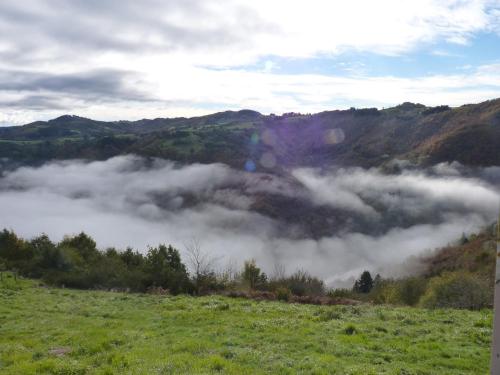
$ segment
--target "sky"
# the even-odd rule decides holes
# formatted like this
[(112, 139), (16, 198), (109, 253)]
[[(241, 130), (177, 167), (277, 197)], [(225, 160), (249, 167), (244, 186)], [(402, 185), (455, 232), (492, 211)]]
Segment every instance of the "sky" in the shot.
[(422, 0), (336, 1), (326, 0), (290, 1), (266, 0), (42, 0), (1, 0), (0, 5), (0, 125), (15, 125), (71, 114), (102, 120), (110, 120), (203, 115), (224, 110), (252, 109), (265, 113), (301, 112), (305, 113), (353, 107), (388, 107), (408, 101), (432, 105), (458, 106), (500, 97), (500, 0)]

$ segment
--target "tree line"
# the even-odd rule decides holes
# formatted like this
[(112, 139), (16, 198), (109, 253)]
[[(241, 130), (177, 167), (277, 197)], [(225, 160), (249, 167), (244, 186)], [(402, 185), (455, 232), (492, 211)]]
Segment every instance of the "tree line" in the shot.
[(248, 292), (256, 294), (261, 298), (307, 303), (325, 303), (324, 298), (364, 301), (374, 303), (417, 306), (436, 308), (458, 308), (479, 309), (491, 306), (493, 297), (493, 286), (490, 280), (463, 270), (458, 270), (428, 277), (424, 276), (413, 276), (397, 279), (385, 279), (378, 275), (373, 278), (369, 271), (364, 271), (350, 289), (328, 289), (322, 280), (300, 269), (288, 275), (282, 266), (276, 265), (273, 274), (269, 276), (252, 260), (245, 261), (241, 269), (229, 266), (222, 270), (217, 271), (215, 266), (216, 260), (203, 250), (197, 241), (193, 240), (185, 249), (187, 264), (183, 261), (179, 250), (171, 245), (160, 244), (154, 247), (149, 247), (144, 254), (130, 248), (120, 251), (114, 248), (98, 249), (95, 240), (83, 232), (77, 235), (65, 237), (56, 244), (45, 233), (27, 241), (5, 228), (0, 234), (0, 278), (3, 271), (12, 271), (16, 275), (44, 280), (47, 284), (61, 287), (159, 293), (201, 295), (215, 293), (231, 293), (235, 296), (249, 297)]
[(4, 229), (0, 234), (0, 271), (10, 270), (21, 276), (40, 279), (51, 285), (85, 289), (109, 289), (139, 292), (153, 291), (174, 294), (184, 293), (198, 295), (231, 290), (246, 290), (280, 292), (284, 300), (289, 295), (325, 295), (325, 286), (323, 281), (301, 270), (287, 276), (284, 271), (278, 267), (273, 277), (268, 277), (253, 260), (246, 261), (241, 270), (230, 267), (221, 271), (215, 271), (215, 259), (203, 251), (195, 240), (185, 248), (189, 267), (183, 262), (179, 250), (170, 245), (161, 244), (154, 247), (149, 247), (144, 254), (130, 248), (120, 251), (114, 248), (98, 249), (95, 240), (84, 232), (77, 235), (64, 237), (62, 241), (55, 243), (45, 233), (26, 241), (12, 231)]

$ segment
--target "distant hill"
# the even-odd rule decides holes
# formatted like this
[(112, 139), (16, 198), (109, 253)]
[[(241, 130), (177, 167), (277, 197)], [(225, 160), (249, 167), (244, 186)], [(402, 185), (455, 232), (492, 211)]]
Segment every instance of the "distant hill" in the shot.
[(222, 112), (194, 118), (161, 118), (150, 120), (105, 122), (67, 115), (48, 121), (40, 121), (22, 126), (0, 128), (0, 157), (19, 163), (35, 164), (52, 159), (86, 158), (91, 160), (102, 159), (121, 154), (132, 153), (144, 156), (160, 157), (185, 162), (222, 162), (241, 169), (250, 159), (258, 170), (274, 170), (280, 167), (340, 165), (378, 166), (394, 158), (409, 159), (422, 165), (455, 160), (467, 165), (500, 165), (500, 98), (478, 104), (451, 108), (447, 106), (429, 107), (420, 104), (404, 103), (396, 107), (380, 110), (374, 108), (328, 111), (315, 114), (288, 113), (281, 116), (265, 115), (249, 110)]

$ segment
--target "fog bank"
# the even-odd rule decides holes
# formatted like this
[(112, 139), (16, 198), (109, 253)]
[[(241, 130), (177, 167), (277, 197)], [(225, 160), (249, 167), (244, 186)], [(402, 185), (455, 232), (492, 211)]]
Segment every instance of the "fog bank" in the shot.
[[(409, 257), (454, 241), (464, 233), (473, 232), (495, 221), (500, 196), (495, 186), (499, 180), (500, 172), (498, 168), (471, 170), (456, 164), (442, 164), (426, 170), (407, 169), (397, 174), (384, 174), (376, 169), (365, 170), (360, 168), (320, 170), (300, 168), (280, 176), (237, 171), (221, 164), (180, 166), (166, 160), (147, 160), (133, 156), (121, 156), (104, 161), (94, 162), (75, 161), (53, 162), (38, 168), (23, 167), (4, 174), (0, 179), (0, 228), (8, 228), (27, 238), (46, 232), (53, 240), (59, 240), (66, 234), (74, 234), (83, 230), (95, 238), (101, 248), (111, 246), (122, 248), (130, 246), (144, 252), (149, 244), (170, 243), (182, 250), (193, 237), (199, 240), (203, 249), (221, 257), (221, 263), (254, 258), (267, 271), (272, 271), (275, 262), (284, 265), (289, 272), (301, 268), (332, 282), (355, 276), (365, 269), (389, 275), (397, 274), (396, 266)], [(304, 223), (289, 217), (288, 203), (274, 206), (279, 199), (292, 199), (304, 206), (303, 212), (316, 220), (312, 225), (324, 226), (328, 235), (310, 236), (303, 229)], [(325, 212), (334, 219), (338, 215), (344, 217), (329, 228), (329, 217), (321, 217)]]

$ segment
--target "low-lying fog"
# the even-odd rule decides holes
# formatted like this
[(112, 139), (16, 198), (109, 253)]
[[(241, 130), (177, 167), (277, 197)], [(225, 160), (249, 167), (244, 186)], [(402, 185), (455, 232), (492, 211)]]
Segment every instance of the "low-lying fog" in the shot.
[[(322, 170), (296, 169), (280, 176), (275, 176), (237, 171), (221, 164), (180, 166), (165, 160), (146, 160), (133, 156), (122, 156), (99, 162), (67, 161), (50, 163), (38, 168), (23, 167), (4, 174), (0, 179), (0, 228), (8, 228), (27, 238), (46, 232), (53, 240), (59, 240), (66, 234), (74, 234), (83, 230), (95, 238), (101, 249), (110, 246), (121, 248), (131, 246), (144, 252), (149, 244), (170, 243), (182, 250), (191, 239), (197, 238), (203, 249), (219, 257), (221, 264), (253, 258), (269, 273), (277, 262), (290, 271), (301, 268), (330, 282), (345, 280), (367, 269), (387, 275), (396, 275), (407, 258), (454, 241), (464, 233), (473, 232), (495, 221), (500, 197), (496, 186), (499, 180), (500, 167), (471, 170), (457, 164), (442, 164), (426, 170), (416, 170), (399, 162), (400, 173), (385, 174), (378, 170), (357, 168)], [(289, 208), (299, 202), (304, 208), (305, 221), (289, 215), (297, 215), (297, 211)], [(311, 226), (322, 226), (321, 235), (309, 235)], [(335, 211), (345, 219), (336, 221)], [(273, 201), (281, 201), (280, 207), (274, 208)]]

